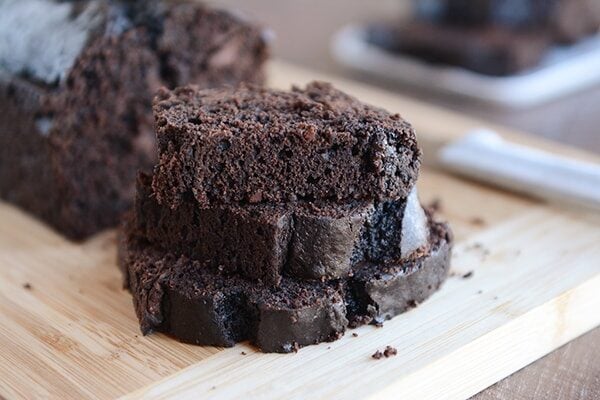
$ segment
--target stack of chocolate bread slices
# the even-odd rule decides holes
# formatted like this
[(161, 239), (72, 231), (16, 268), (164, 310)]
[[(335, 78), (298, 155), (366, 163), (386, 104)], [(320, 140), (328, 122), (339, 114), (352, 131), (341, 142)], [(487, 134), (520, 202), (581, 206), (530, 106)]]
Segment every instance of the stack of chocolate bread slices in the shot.
[(436, 221), (419, 203), (415, 187), (421, 158), (412, 127), (401, 117), (364, 104), (324, 83), (317, 82), (286, 92), (248, 86), (231, 89), (200, 90), (190, 87), (160, 91), (154, 103), (159, 159), (153, 176), (140, 174), (134, 211), (125, 225), (120, 240), (120, 261), (143, 332), (162, 331), (186, 342), (204, 345), (230, 346), (247, 339), (266, 352), (290, 352), (306, 345), (338, 339), (348, 326), (382, 322), (422, 302), (441, 285), (447, 275), (451, 243), (449, 227)]

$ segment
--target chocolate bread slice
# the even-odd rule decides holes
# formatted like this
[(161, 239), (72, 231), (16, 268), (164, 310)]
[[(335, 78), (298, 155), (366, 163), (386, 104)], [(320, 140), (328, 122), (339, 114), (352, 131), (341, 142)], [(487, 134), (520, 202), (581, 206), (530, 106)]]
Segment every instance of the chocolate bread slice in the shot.
[(266, 58), (266, 45), (261, 30), (227, 13), (209, 9), (195, 2), (163, 3), (159, 1), (94, 0), (73, 2), (48, 0), (5, 0), (0, 3), (0, 107), (3, 111), (0, 115), (0, 197), (23, 208), (44, 220), (70, 238), (81, 239), (103, 228), (116, 225), (120, 214), (130, 207), (133, 201), (135, 176), (138, 169), (150, 170), (156, 159), (151, 103), (155, 90), (163, 85), (172, 87), (193, 81), (205, 88), (248, 81), (259, 83), (263, 80), (262, 65)]
[(164, 332), (184, 342), (202, 345), (232, 346), (241, 340), (249, 340), (264, 352), (292, 352), (305, 345), (334, 340), (342, 336), (350, 320), (351, 326), (388, 319), (423, 301), (441, 285), (447, 276), (451, 241), (447, 226), (430, 221), (431, 234), (429, 250), (411, 260), (383, 265), (367, 264), (356, 266), (354, 275), (342, 279), (324, 282), (317, 281), (309, 282), (285, 277), (278, 288), (198, 266), (198, 262), (156, 248), (138, 238), (134, 232), (127, 232), (123, 237), (121, 266), (127, 275), (137, 315), (144, 335), (153, 331)]
[(373, 203), (356, 201), (346, 205), (301, 202), (277, 204), (224, 205), (201, 209), (191, 194), (187, 196), (173, 209), (158, 203), (151, 187), (151, 177), (142, 173), (138, 179), (138, 192), (135, 203), (134, 223), (139, 235), (158, 248), (181, 255), (185, 255), (211, 268), (271, 284), (278, 285), (284, 275), (307, 279), (329, 279), (345, 277), (351, 272), (351, 268), (361, 261), (384, 262), (405, 258), (428, 243), (427, 222), (414, 188), (408, 199)]
[(279, 203), (297, 201), (349, 203), (354, 200), (392, 200), (407, 196), (414, 184), (419, 170), (420, 154), (412, 127), (397, 114), (393, 115), (377, 108), (366, 105), (325, 83), (312, 82), (303, 89), (295, 88), (288, 92), (244, 86), (237, 89), (200, 90), (194, 86), (160, 91), (154, 104), (159, 154), (159, 162), (155, 172), (153, 185), (158, 202), (175, 209), (187, 193), (192, 193), (201, 207), (231, 204)]

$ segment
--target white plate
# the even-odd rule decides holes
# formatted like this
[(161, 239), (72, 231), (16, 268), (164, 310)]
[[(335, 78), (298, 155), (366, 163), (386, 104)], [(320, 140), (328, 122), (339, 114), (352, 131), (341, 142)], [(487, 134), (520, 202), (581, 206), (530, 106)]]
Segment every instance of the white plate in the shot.
[(593, 36), (570, 46), (555, 47), (549, 51), (537, 68), (519, 74), (507, 77), (499, 77), (483, 75), (458, 67), (433, 65), (409, 56), (391, 53), (367, 42), (365, 28), (358, 26), (346, 26), (335, 35), (332, 42), (332, 51), (335, 58), (341, 63), (351, 68), (389, 79), (421, 87), (469, 97), (491, 103), (514, 107), (530, 106), (554, 99), (590, 86), (600, 82), (600, 35)]

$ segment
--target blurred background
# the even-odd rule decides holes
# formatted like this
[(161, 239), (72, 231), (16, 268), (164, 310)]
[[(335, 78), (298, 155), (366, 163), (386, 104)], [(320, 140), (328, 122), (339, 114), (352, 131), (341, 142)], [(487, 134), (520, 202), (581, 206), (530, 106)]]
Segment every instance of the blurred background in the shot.
[[(435, 7), (445, 0), (381, 0), (375, 1), (353, 0), (281, 0), (277, 1), (261, 0), (211, 0), (213, 4), (239, 10), (274, 30), (276, 37), (273, 47), (275, 57), (312, 68), (374, 84), (474, 116), (592, 151), (600, 153), (600, 83), (583, 83), (572, 93), (558, 93), (555, 98), (533, 104), (506, 106), (450, 94), (430, 88), (416, 87), (385, 76), (381, 71), (365, 72), (336, 60), (331, 50), (333, 37), (341, 30), (349, 25), (362, 27), (401, 26), (410, 25), (415, 18), (416, 9), (426, 18), (435, 19)], [(513, 51), (532, 55), (548, 44), (544, 41), (518, 35), (511, 39), (519, 42), (522, 48)], [(485, 1), (479, 3), (505, 3), (514, 10), (526, 3), (540, 6), (553, 3), (547, 0)], [(574, 10), (564, 10), (562, 24), (567, 26), (582, 26), (581, 17)], [(474, 36), (484, 37), (493, 35), (474, 24), (472, 20), (463, 19), (454, 24), (461, 27), (467, 24)], [(600, 0), (569, 0), (561, 3), (582, 4), (586, 7), (600, 8)], [(579, 75), (590, 78), (590, 74), (598, 75), (600, 68), (596, 68), (598, 72), (588, 71), (568, 75), (566, 80), (576, 79)], [(565, 79), (547, 78), (543, 86), (565, 83)], [(509, 30), (519, 30), (514, 21), (517, 17), (508, 16)], [(504, 38), (495, 40), (491, 38), (492, 46), (505, 46)], [(487, 81), (506, 81), (506, 76), (495, 76)], [(594, 61), (600, 58), (600, 46), (595, 46)], [(583, 40), (589, 41), (590, 35), (588, 30)], [(402, 74), (397, 69), (387, 75)], [(556, 43), (563, 48), (566, 43)], [(580, 40), (573, 40), (569, 46)], [(529, 67), (526, 72), (536, 68)], [(482, 43), (473, 43), (476, 47)], [(533, 24), (525, 22), (529, 27)]]

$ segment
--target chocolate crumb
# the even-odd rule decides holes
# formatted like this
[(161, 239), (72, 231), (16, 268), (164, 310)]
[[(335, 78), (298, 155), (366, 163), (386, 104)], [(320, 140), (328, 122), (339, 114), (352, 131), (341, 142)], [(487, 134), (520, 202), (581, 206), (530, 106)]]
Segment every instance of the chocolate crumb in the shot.
[(387, 358), (398, 355), (397, 354), (397, 349), (393, 347), (388, 345), (385, 349), (383, 353), (383, 355)]
[(464, 279), (468, 279), (471, 278), (474, 274), (473, 270), (468, 272), (462, 275), (463, 280)]
[(384, 357), (387, 358), (398, 355), (397, 354), (397, 349), (393, 347), (388, 345), (384, 350), (383, 352), (379, 350), (378, 350), (374, 353), (373, 353), (371, 357), (377, 360), (378, 360)]
[(428, 208), (432, 210), (433, 212), (437, 212), (441, 211), (442, 207), (442, 202), (440, 198), (438, 197), (436, 197), (429, 203)]
[(32, 290), (32, 285), (28, 282), (27, 282), (23, 284), (23, 288), (27, 290)]
[(354, 337), (358, 337), (358, 334), (354, 332), (353, 334), (352, 332), (352, 336)]
[(375, 325), (375, 327), (379, 328), (383, 327), (383, 322), (384, 322), (382, 318), (378, 317), (373, 319), (373, 325)]
[(328, 346), (327, 348), (328, 350), (331, 349), (331, 346)]
[(486, 225), (486, 224), (485, 220), (480, 217), (474, 217), (470, 219), (469, 222), (473, 225), (481, 227)]
[(241, 351), (241, 355), (246, 355), (248, 354), (244, 351)]

